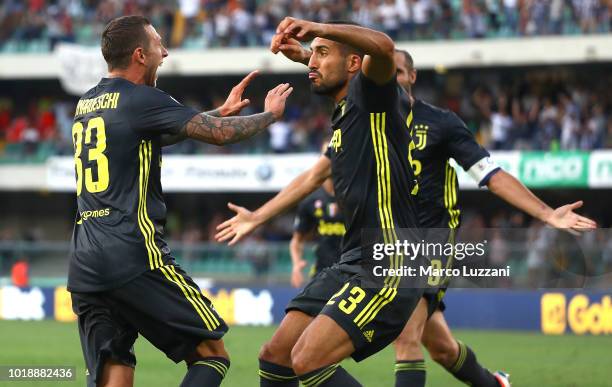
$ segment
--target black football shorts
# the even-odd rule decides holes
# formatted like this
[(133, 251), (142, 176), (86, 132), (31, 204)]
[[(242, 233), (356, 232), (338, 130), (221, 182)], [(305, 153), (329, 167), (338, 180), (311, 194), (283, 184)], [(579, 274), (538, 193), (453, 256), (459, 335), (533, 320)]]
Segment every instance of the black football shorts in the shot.
[(204, 340), (220, 340), (229, 328), (217, 313), (211, 303), (201, 292), (198, 286), (178, 265), (166, 265), (153, 270), (145, 272), (121, 287), (112, 290), (96, 293), (72, 293), (72, 301), (73, 311), (77, 314), (81, 344), (87, 366), (88, 386), (95, 386), (101, 375), (105, 362), (110, 359), (134, 368), (137, 360), (132, 348), (139, 333), (174, 361), (178, 363), (194, 352), (197, 346)]
[(314, 317), (320, 313), (327, 315), (348, 333), (356, 350), (351, 356), (358, 362), (378, 352), (394, 341), (396, 337), (400, 334), (423, 293), (424, 289), (398, 286), (387, 286), (382, 282), (372, 281), (370, 266), (354, 263), (343, 263), (324, 269), (316, 275), (296, 297), (287, 305), (286, 312), (297, 310)]

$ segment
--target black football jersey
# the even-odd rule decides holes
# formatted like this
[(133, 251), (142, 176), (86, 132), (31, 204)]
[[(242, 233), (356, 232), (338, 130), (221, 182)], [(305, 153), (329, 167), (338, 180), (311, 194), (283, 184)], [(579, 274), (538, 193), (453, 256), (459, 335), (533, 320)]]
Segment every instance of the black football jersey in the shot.
[[(453, 112), (436, 107), (420, 100), (416, 99), (412, 107), (413, 120), (410, 131), (413, 142), (410, 144), (413, 170), (418, 182), (418, 189), (416, 193), (420, 220), (422, 227), (431, 228), (459, 228), (461, 214), (458, 202), (459, 197), (458, 182), (456, 172), (449, 162), (450, 157), (454, 159), (464, 170), (468, 171), (478, 162), (489, 157), (489, 152), (477, 143), (474, 136), (461, 119)], [(409, 101), (403, 98), (403, 110), (408, 109)], [(479, 182), (482, 186), (492, 174), (491, 172), (487, 177)]]
[(385, 85), (377, 85), (360, 72), (350, 80), (347, 96), (338, 103), (332, 117), (332, 136), (327, 154), (331, 160), (332, 176), (336, 198), (345, 219), (346, 233), (343, 240), (341, 262), (348, 262), (362, 259), (362, 252), (370, 248), (373, 242), (362, 240), (362, 231), (377, 230), (382, 234), (385, 243), (392, 243), (397, 237), (397, 229), (415, 229), (419, 227), (417, 211), (411, 193), (415, 183), (408, 156), (409, 132), (406, 126), (406, 117), (400, 110), (400, 94), (406, 94), (394, 78)]
[(71, 244), (68, 289), (77, 292), (89, 292), (107, 290), (119, 286), (147, 270), (155, 269), (169, 260), (170, 251), (163, 239), (166, 211), (160, 179), (161, 161), (161, 134), (176, 134), (198, 111), (182, 105), (166, 93), (156, 88), (143, 85), (137, 85), (123, 78), (103, 78), (98, 85), (86, 92), (77, 104), (72, 131), (76, 179), (77, 211)]
[(299, 205), (294, 224), (294, 231), (305, 234), (316, 230), (316, 245), (315, 249), (316, 261), (315, 266), (317, 271), (330, 266), (339, 261), (340, 257), (342, 239), (345, 232), (345, 227), (341, 212), (335, 198), (322, 188), (320, 188), (308, 197)]

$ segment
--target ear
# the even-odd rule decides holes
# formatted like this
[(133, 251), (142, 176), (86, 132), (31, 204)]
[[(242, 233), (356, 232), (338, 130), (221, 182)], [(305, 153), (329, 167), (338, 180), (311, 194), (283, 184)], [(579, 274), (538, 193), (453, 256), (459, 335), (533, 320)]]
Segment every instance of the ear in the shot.
[(416, 82), (417, 78), (417, 71), (418, 70), (414, 69), (411, 74), (410, 77), (410, 81), (413, 86)]
[(133, 62), (142, 64), (143, 66), (145, 63), (145, 54), (143, 49), (141, 48), (143, 47), (137, 47), (134, 51), (132, 55), (132, 58)]
[(347, 56), (347, 65), (349, 73), (353, 73), (357, 72), (361, 69), (362, 65), (362, 60), (360, 56), (353, 54), (351, 54)]

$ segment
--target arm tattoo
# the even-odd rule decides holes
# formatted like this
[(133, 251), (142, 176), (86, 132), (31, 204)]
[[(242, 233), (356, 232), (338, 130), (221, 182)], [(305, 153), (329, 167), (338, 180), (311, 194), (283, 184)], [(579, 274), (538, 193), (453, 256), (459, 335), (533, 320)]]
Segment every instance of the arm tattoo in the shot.
[(212, 110), (204, 113), (204, 114), (215, 117), (221, 117), (220, 109), (217, 108), (217, 109)]
[(187, 136), (183, 129), (176, 134), (163, 134), (161, 137), (161, 145), (164, 146), (168, 146), (173, 145), (182, 141), (186, 139), (188, 137)]
[(179, 134), (183, 134), (187, 137), (200, 141), (217, 145), (222, 145), (235, 143), (251, 137), (264, 129), (275, 121), (273, 114), (270, 112), (266, 112), (248, 116), (230, 117), (225, 117), (221, 118), (208, 115), (205, 113), (196, 115), (184, 126)]
[[(188, 134), (182, 129), (179, 133), (171, 135), (162, 135), (161, 142), (162, 146), (166, 146), (173, 145), (186, 139)], [(220, 109), (215, 109), (204, 113), (205, 114), (214, 117), (221, 117)]]

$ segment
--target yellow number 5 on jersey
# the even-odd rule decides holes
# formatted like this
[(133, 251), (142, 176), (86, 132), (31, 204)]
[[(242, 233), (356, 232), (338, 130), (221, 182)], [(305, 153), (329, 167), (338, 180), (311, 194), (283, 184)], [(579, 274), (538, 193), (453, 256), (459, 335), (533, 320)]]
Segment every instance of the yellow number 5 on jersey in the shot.
[[(94, 177), (93, 168), (85, 168), (85, 187), (89, 193), (94, 193), (101, 192), (107, 189), (109, 184), (109, 177), (108, 160), (104, 153), (106, 149), (106, 134), (104, 121), (102, 117), (96, 117), (89, 120), (85, 132), (84, 144), (92, 144), (92, 131), (96, 128), (96, 142), (93, 148), (88, 150), (87, 158), (88, 162), (95, 161), (97, 166), (97, 181), (94, 181)], [(77, 182), (77, 196), (81, 194), (82, 190), (83, 172), (83, 163), (81, 159), (81, 155), (83, 146), (83, 135), (84, 127), (81, 122), (75, 122), (72, 128), (72, 135), (75, 152), (74, 158), (75, 162)]]

